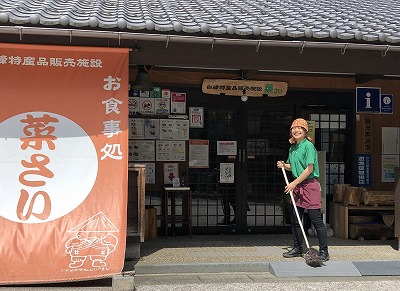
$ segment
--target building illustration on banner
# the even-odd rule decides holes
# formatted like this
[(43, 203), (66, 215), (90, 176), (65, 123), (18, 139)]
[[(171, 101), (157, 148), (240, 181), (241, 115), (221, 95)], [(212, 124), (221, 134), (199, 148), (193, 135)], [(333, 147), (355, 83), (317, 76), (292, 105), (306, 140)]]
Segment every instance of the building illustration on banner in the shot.
[(92, 267), (104, 267), (107, 265), (106, 261), (108, 256), (115, 250), (118, 243), (118, 238), (111, 232), (120, 232), (109, 219), (101, 211), (99, 213), (83, 222), (67, 232), (75, 233), (74, 237), (68, 240), (65, 244), (66, 250), (65, 252), (70, 255), (70, 259), (69, 268), (78, 268), (83, 266), (86, 261), (90, 262)]

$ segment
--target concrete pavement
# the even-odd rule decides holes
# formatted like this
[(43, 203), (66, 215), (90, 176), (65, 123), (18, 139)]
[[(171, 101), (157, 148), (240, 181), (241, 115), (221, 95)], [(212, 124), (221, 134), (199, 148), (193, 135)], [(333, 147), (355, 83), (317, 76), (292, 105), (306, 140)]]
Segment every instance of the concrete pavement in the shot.
[[(141, 246), (141, 259), (137, 260), (131, 256), (129, 245), (127, 247), (124, 271), (135, 270), (133, 287), (140, 291), (155, 290), (242, 290), (291, 290), (295, 289), (314, 290), (364, 290), (369, 287), (378, 290), (389, 290), (400, 287), (400, 254), (398, 247), (397, 240), (372, 240), (368, 241), (344, 240), (333, 237), (329, 239), (329, 251), (332, 259), (325, 266), (315, 269), (306, 265), (303, 258), (284, 259), (281, 254), (291, 246), (291, 235), (219, 235), (163, 237), (144, 242)], [(12, 286), (0, 287), (0, 290), (17, 291), (44, 290), (48, 291), (57, 290), (124, 290), (113, 288), (111, 278), (93, 281), (51, 285)], [(316, 237), (310, 237), (310, 244), (315, 247), (317, 243)]]

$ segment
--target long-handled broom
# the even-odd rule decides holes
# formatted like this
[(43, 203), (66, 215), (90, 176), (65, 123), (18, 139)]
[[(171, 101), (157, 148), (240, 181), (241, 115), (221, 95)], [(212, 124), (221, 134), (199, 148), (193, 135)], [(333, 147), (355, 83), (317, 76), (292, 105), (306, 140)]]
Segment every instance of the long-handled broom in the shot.
[[(319, 253), (315, 248), (310, 248), (310, 246), (307, 237), (305, 233), (304, 228), (299, 215), (293, 195), (293, 191), (290, 191), (290, 195), (291, 199), (297, 218), (299, 224), (306, 244), (307, 246), (307, 251), (303, 256), (303, 257), (308, 265), (314, 267), (320, 267), (324, 264), (320, 258), (318, 257)], [(289, 182), (286, 173), (285, 169), (282, 167), (282, 171), (286, 182), (286, 185), (289, 185)]]

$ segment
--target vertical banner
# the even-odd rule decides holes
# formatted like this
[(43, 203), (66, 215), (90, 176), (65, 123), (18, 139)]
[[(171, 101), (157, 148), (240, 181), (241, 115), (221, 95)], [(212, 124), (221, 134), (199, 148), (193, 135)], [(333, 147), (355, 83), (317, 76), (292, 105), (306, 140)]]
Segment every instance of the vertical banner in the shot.
[(128, 107), (128, 66), (129, 50), (123, 49), (4, 44), (0, 44), (0, 101), (0, 216), (0, 227), (2, 234), (0, 248), (0, 284), (72, 281), (108, 277), (121, 272), (124, 262), (126, 239)]

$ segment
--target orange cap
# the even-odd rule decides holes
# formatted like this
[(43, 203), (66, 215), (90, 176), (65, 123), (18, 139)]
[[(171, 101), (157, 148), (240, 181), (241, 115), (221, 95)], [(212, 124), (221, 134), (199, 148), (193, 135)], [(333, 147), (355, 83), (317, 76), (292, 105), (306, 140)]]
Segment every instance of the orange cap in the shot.
[[(301, 118), (297, 118), (299, 119), (295, 119), (292, 124), (290, 129), (291, 129), (298, 126), (304, 128), (307, 134), (308, 130), (309, 130), (307, 121)], [(296, 142), (294, 138), (292, 136), (289, 140), (290, 143), (293, 144)], [(306, 139), (309, 139), (307, 140), (312, 141), (311, 137), (307, 136), (306, 135)]]
[(301, 118), (297, 118), (299, 119), (294, 120), (292, 124), (290, 129), (294, 128), (292, 127), (298, 127), (296, 126), (303, 127), (306, 131), (307, 133), (308, 131), (308, 125), (307, 121)]

